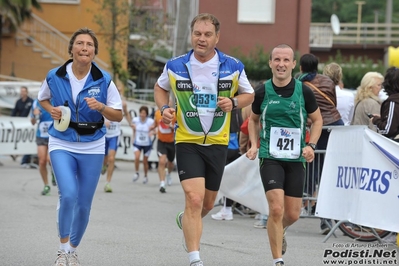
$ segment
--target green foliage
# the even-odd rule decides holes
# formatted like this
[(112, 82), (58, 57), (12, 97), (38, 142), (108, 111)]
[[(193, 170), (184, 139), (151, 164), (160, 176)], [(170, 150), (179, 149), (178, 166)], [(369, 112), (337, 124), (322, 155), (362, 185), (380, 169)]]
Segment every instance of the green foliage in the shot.
[(129, 77), (129, 73), (122, 65), (123, 61), (123, 57), (127, 56), (125, 51), (121, 51), (120, 47), (125, 47), (129, 36), (128, 22), (129, 14), (129, 4), (127, 0), (94, 0), (92, 1), (99, 5), (99, 12), (93, 11), (94, 15), (93, 18), (94, 22), (100, 26), (100, 33), (105, 37), (105, 41), (108, 45), (108, 50), (110, 58), (111, 67), (113, 75), (113, 79), (119, 79), (125, 85)]
[(134, 80), (139, 88), (147, 88), (152, 87), (163, 68), (164, 64), (158, 61), (157, 56), (165, 58), (169, 58), (172, 56), (172, 52), (167, 40), (168, 34), (166, 24), (173, 24), (173, 19), (168, 17), (162, 10), (154, 9), (149, 9), (146, 5), (146, 1), (140, 0), (136, 0), (132, 5), (129, 26), (130, 34), (135, 37), (129, 40), (129, 60), (128, 64), (131, 72), (137, 76)]
[[(270, 53), (265, 52), (263, 46), (258, 45), (252, 50), (250, 52), (248, 56), (246, 56), (241, 52), (240, 48), (233, 48), (231, 54), (235, 57), (242, 61), (245, 66), (245, 71), (249, 80), (254, 83), (255, 83), (269, 79), (272, 77), (272, 73), (269, 64)], [(295, 73), (299, 72), (299, 65), (298, 63), (292, 73)], [(299, 58), (298, 55), (300, 53), (296, 53), (295, 58)]]
[[(338, 50), (336, 57), (330, 57), (327, 62), (319, 62), (321, 66), (333, 62), (340, 64), (343, 70), (343, 80), (345, 88), (355, 89), (360, 85), (360, 81), (367, 72), (372, 71), (380, 72), (383, 76), (386, 69), (381, 61), (376, 64), (370, 59), (367, 57), (356, 57), (352, 56), (348, 58), (344, 58)], [(264, 52), (263, 47), (259, 46), (251, 51), (248, 56), (243, 55), (239, 48), (233, 48), (231, 54), (235, 57), (242, 61), (245, 66), (245, 70), (249, 80), (254, 83), (255, 83), (272, 78), (272, 74), (269, 65), (269, 53)], [(298, 60), (295, 68), (292, 74), (299, 73), (299, 54), (297, 51), (295, 57)]]
[[(133, 60), (130, 63), (138, 69), (149, 72), (158, 71), (154, 67), (153, 61), (156, 55), (166, 58), (170, 58), (172, 55), (172, 51), (167, 50), (167, 45), (165, 41), (164, 22), (167, 18), (163, 12), (150, 10), (144, 6), (147, 4), (142, 0), (136, 0), (134, 4), (132, 4), (129, 27), (130, 33), (136, 35), (136, 40), (132, 40), (128, 43), (130, 48), (144, 52), (142, 53), (143, 57), (137, 59), (138, 63)], [(140, 56), (140, 53), (135, 55)]]
[(154, 54), (155, 54), (164, 58), (171, 58), (173, 53), (173, 52), (163, 47), (156, 49), (154, 49), (152, 50)]
[(347, 58), (342, 57), (341, 53), (339, 51), (335, 57), (330, 57), (326, 64), (333, 62), (337, 63), (342, 67), (343, 77), (343, 81), (345, 88), (356, 89), (360, 84), (361, 80), (366, 73), (372, 71), (378, 72), (384, 75), (386, 70), (384, 65), (380, 60), (377, 64), (373, 63), (373, 60), (368, 58), (367, 56), (363, 57), (357, 57), (351, 56)]
[(254, 81), (259, 81), (271, 78), (271, 73), (269, 65), (269, 54), (264, 51), (264, 47), (260, 46), (256, 46), (249, 54), (249, 57), (242, 54), (239, 48), (233, 48), (232, 55), (240, 60), (245, 66), (245, 71), (247, 75), (249, 80)]
[[(312, 0), (312, 22), (329, 22), (332, 14), (336, 14), (339, 18), (341, 22), (346, 23), (356, 23), (358, 18), (358, 6), (354, 0), (350, 1), (346, 0)], [(364, 22), (373, 23), (377, 18), (379, 23), (385, 23), (386, 0), (362, 0), (366, 3), (361, 6), (362, 12), (362, 22), (366, 23)], [(393, 2), (393, 8), (392, 23), (399, 23), (399, 1), (395, 0)]]

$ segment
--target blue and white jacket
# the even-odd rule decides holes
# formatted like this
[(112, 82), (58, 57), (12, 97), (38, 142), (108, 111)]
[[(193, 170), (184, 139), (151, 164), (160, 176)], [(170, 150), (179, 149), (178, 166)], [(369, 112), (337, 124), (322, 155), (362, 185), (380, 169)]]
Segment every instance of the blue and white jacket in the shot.
[[(73, 61), (70, 59), (61, 67), (50, 70), (47, 75), (46, 80), (50, 89), (54, 106), (61, 106), (67, 101), (68, 105), (71, 110), (71, 122), (101, 122), (103, 118), (102, 114), (95, 110), (89, 108), (84, 99), (86, 97), (93, 97), (98, 101), (106, 104), (107, 100), (107, 91), (111, 81), (110, 75), (106, 72), (97, 67), (96, 63), (92, 63), (90, 74), (87, 79), (83, 89), (79, 93), (76, 99), (76, 105), (72, 95), (69, 77), (66, 70), (67, 65)], [(65, 132), (58, 132), (52, 124), (49, 129), (49, 134), (54, 137), (67, 141), (74, 142), (89, 142), (97, 140), (104, 136), (106, 132), (105, 126), (97, 130), (91, 135), (79, 135), (76, 130), (70, 127)]]

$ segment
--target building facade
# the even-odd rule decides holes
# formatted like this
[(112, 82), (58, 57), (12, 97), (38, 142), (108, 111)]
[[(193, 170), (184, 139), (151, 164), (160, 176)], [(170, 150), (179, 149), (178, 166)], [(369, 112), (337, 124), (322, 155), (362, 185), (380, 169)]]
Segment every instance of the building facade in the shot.
[(309, 31), (311, 19), (311, 0), (300, 0), (296, 1), (288, 0), (254, 0), (250, 1), (244, 0), (220, 0), (216, 1), (210, 0), (201, 0), (199, 3), (199, 13), (208, 12), (217, 16), (221, 23), (221, 34), (219, 42), (217, 46), (224, 52), (229, 53), (234, 49), (239, 48), (242, 53), (247, 55), (257, 46), (263, 47), (265, 52), (269, 52), (275, 46), (282, 43), (290, 45), (294, 50), (302, 54), (309, 52)]

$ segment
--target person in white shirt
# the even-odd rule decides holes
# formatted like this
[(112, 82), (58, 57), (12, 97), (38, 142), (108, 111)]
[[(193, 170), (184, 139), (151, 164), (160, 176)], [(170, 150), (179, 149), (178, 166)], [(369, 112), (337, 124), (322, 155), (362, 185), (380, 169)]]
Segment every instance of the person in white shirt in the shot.
[(342, 69), (340, 65), (334, 62), (326, 65), (323, 70), (323, 74), (331, 78), (335, 84), (337, 103), (337, 109), (341, 116), (341, 118), (346, 126), (351, 124), (354, 112), (354, 94), (350, 92), (343, 89), (342, 76)]
[(147, 106), (142, 106), (139, 110), (139, 117), (134, 117), (132, 120), (132, 124), (134, 135), (133, 140), (134, 138), (133, 147), (135, 158), (134, 162), (135, 164), (135, 170), (136, 172), (132, 181), (135, 182), (139, 179), (139, 166), (141, 153), (143, 150), (143, 155), (144, 177), (143, 184), (145, 184), (149, 181), (147, 176), (149, 167), (148, 164), (148, 158), (150, 155), (152, 148), (152, 136), (155, 134), (154, 129), (154, 121), (149, 115), (149, 111)]

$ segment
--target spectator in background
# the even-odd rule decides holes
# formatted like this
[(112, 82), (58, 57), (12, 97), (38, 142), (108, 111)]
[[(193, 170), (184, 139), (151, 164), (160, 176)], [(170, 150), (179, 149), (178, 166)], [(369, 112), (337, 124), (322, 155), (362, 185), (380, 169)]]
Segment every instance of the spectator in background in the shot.
[(343, 90), (342, 76), (342, 67), (338, 64), (334, 62), (326, 65), (323, 70), (323, 74), (331, 78), (335, 85), (336, 94), (337, 102), (337, 108), (345, 125), (350, 125), (353, 117), (354, 109), (354, 94), (351, 92)]
[(119, 142), (119, 137), (121, 132), (120, 127), (122, 122), (113, 121), (107, 120), (109, 119), (104, 119), (104, 125), (106, 126), (105, 145), (105, 152), (101, 174), (105, 174), (107, 171), (106, 182), (104, 187), (104, 191), (108, 193), (112, 193), (111, 181), (113, 173), (115, 166), (115, 159), (118, 146)]
[(371, 130), (376, 130), (374, 126), (370, 121), (370, 119), (367, 114), (373, 114), (378, 116), (380, 115), (381, 101), (379, 94), (382, 88), (382, 84), (384, 80), (383, 74), (376, 72), (367, 72), (363, 77), (360, 85), (357, 89), (355, 100), (354, 115), (351, 125), (368, 125)]
[[(304, 54), (300, 59), (300, 69), (301, 73), (298, 79), (311, 88), (314, 94), (322, 116), (323, 122), (323, 127), (344, 125), (337, 107), (336, 91), (334, 82), (327, 76), (318, 74), (318, 60), (316, 56), (312, 54)], [(316, 156), (313, 162), (309, 164), (309, 173), (307, 186), (309, 189), (306, 193), (311, 194), (318, 193), (315, 191), (315, 185), (320, 179), (323, 166), (325, 153), (316, 153)], [(317, 150), (326, 150), (330, 132), (327, 128), (323, 128), (321, 135), (317, 143)], [(320, 228), (322, 234), (327, 234), (330, 230), (332, 226), (332, 220), (321, 219)]]
[[(235, 109), (231, 111), (230, 133), (227, 156), (225, 165), (227, 165), (235, 160), (240, 157), (239, 142), (239, 134), (241, 125), (243, 121), (242, 116), (241, 109)], [(233, 212), (232, 208), (234, 201), (228, 198), (224, 197), (224, 205), (221, 210), (217, 213), (211, 215), (212, 219), (217, 220), (233, 220)]]
[(28, 117), (29, 114), (31, 110), (31, 108), (33, 104), (33, 99), (28, 96), (28, 88), (24, 86), (23, 85), (20, 89), (20, 97), (16, 102), (14, 109), (12, 111), (11, 116), (18, 117)]
[[(43, 108), (37, 100), (35, 100), (32, 105), (31, 120), (32, 125), (37, 124), (36, 139), (38, 160), (39, 170), (41, 176), (44, 184), (44, 188), (41, 194), (44, 195), (49, 195), (51, 189), (49, 185), (48, 179), (48, 175), (47, 164), (50, 164), (50, 159), (48, 153), (48, 145), (49, 139), (48, 130), (53, 121), (50, 114)], [(55, 186), (55, 178), (51, 169), (52, 177), (52, 182)]]
[(147, 176), (149, 168), (148, 161), (152, 148), (152, 139), (151, 139), (154, 134), (154, 120), (149, 117), (149, 110), (147, 106), (141, 106), (139, 110), (139, 116), (132, 119), (133, 137), (134, 140), (133, 145), (134, 154), (135, 158), (134, 160), (135, 168), (136, 173), (134, 175), (133, 182), (136, 182), (139, 178), (139, 166), (140, 162), (141, 152), (143, 152), (143, 159), (144, 177), (143, 184), (146, 184), (148, 181), (148, 176)]
[(371, 118), (371, 122), (376, 125), (378, 133), (379, 133), (399, 143), (399, 69), (395, 67), (390, 67), (386, 72), (382, 85), (384, 89), (388, 95), (388, 98), (382, 103), (380, 111), (380, 115), (377, 113), (372, 113), (373, 117)]
[[(104, 191), (108, 193), (112, 193), (112, 188), (110, 184), (112, 179), (113, 174), (115, 167), (115, 162), (116, 154), (119, 143), (119, 137), (121, 133), (120, 125), (121, 127), (121, 122), (111, 121), (105, 119), (104, 123), (106, 127), (105, 144), (105, 152), (103, 164), (101, 174), (107, 173), (106, 179), (106, 183), (104, 187)], [(123, 98), (121, 87), (117, 87), (120, 94), (122, 102), (122, 107), (123, 115), (126, 119), (129, 124), (131, 123), (131, 117), (129, 112), (128, 112), (126, 100)], [(118, 86), (123, 86), (122, 84), (118, 84)]]
[[(158, 166), (159, 160), (154, 160), (156, 161), (148, 161), (148, 170), (151, 171), (158, 171)], [(157, 109), (154, 107), (149, 107), (149, 117), (153, 119), (155, 118), (155, 113)], [(155, 141), (155, 135), (153, 138), (153, 141)], [(156, 130), (155, 128), (155, 130), (154, 133)]]
[[(160, 187), (159, 191), (162, 193), (166, 193), (165, 184), (165, 177), (169, 187), (172, 183), (171, 172), (173, 171), (174, 167), (175, 152), (174, 133), (176, 119), (175, 115), (170, 124), (165, 124), (162, 120), (161, 110), (160, 112), (159, 108), (155, 113), (154, 118), (154, 128), (157, 128), (157, 135), (158, 139), (157, 144), (157, 152), (159, 160), (158, 165), (158, 173), (160, 181)], [(172, 107), (172, 100), (168, 102)]]
[[(16, 117), (28, 117), (32, 107), (33, 101), (33, 99), (28, 96), (28, 89), (25, 85), (20, 88), (20, 97), (16, 102), (14, 109), (12, 111), (11, 116)], [(21, 162), (21, 166), (25, 168), (30, 168), (31, 155), (24, 155)]]

